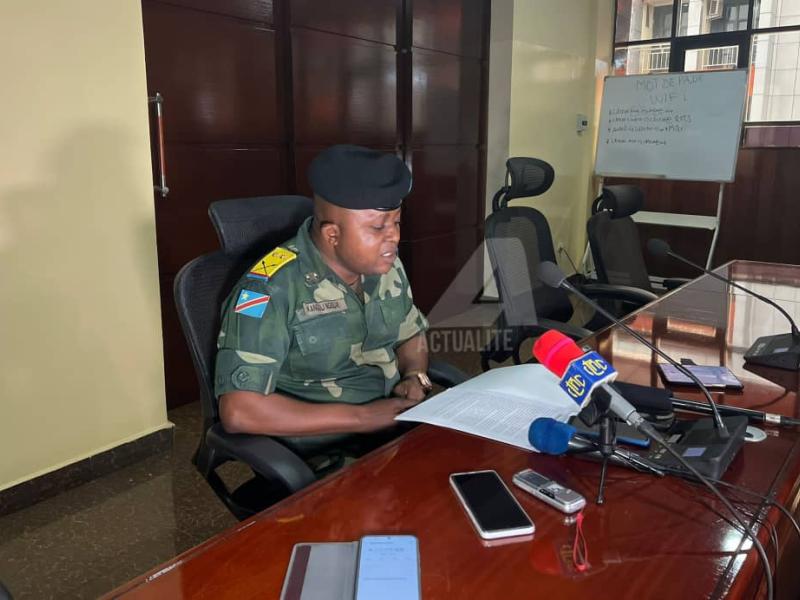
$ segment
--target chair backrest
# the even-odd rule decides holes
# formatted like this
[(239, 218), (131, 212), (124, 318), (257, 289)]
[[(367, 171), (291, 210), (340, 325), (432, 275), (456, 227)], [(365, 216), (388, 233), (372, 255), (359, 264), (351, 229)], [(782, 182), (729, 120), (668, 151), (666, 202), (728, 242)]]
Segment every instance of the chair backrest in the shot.
[(487, 248), (503, 305), (505, 320), (510, 325), (534, 324), (539, 317), (565, 322), (571, 317), (573, 310), (567, 293), (560, 289), (554, 289), (544, 285), (538, 277), (538, 265), (544, 261), (556, 261), (550, 228), (543, 214), (537, 210), (529, 207), (506, 207), (490, 215), (485, 222)]
[(587, 223), (587, 233), (599, 281), (603, 283), (631, 286), (653, 292), (643, 255), (638, 229), (631, 216), (643, 207), (643, 194), (637, 186), (629, 185), (604, 186), (602, 196), (596, 201), (593, 208), (594, 213)]
[(205, 423), (205, 429), (218, 420), (217, 402), (214, 393), (214, 381), (213, 377), (218, 335), (220, 328), (220, 308), (227, 295), (249, 264), (243, 264), (240, 257), (227, 255), (219, 251), (195, 258), (183, 267), (176, 276), (174, 286), (174, 295), (178, 314), (184, 335), (187, 341), (200, 388), (202, 413)]
[(214, 393), (214, 367), (220, 323), (220, 309), (231, 289), (259, 253), (264, 253), (295, 235), (299, 226), (312, 212), (312, 200), (302, 196), (273, 196), (216, 201), (210, 206), (209, 213), (220, 240), (223, 250), (195, 258), (183, 267), (176, 277), (174, 287), (175, 302), (183, 331), (188, 343), (201, 391), (201, 405), (206, 428), (218, 420), (217, 402)]
[(537, 196), (543, 194), (551, 187), (555, 176), (553, 167), (548, 163), (540, 159), (525, 157), (511, 157), (506, 162), (506, 176), (505, 185), (498, 190), (493, 199), (493, 212), (505, 208), (511, 199)]
[(309, 197), (294, 195), (283, 195), (214, 201), (209, 208), (209, 215), (216, 231), (222, 248), (225, 253), (249, 258), (263, 250), (267, 251), (294, 236), (299, 226), (313, 211), (313, 202)]

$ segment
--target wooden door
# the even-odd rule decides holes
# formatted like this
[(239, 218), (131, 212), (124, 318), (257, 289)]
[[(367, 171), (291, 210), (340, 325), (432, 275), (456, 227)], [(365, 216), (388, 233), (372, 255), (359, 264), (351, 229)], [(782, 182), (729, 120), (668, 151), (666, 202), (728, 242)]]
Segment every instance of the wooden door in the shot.
[[(173, 302), (172, 285), (179, 268), (191, 259), (219, 247), (207, 213), (208, 204), (217, 199), (284, 193), (289, 191), (286, 138), (282, 107), (281, 65), (271, 0), (241, 0), (225, 2), (210, 0), (173, 0), (169, 3), (152, 0), (143, 0), (148, 96), (160, 93), (164, 99), (164, 147), (168, 196), (155, 195), (156, 222), (161, 294), (167, 402), (169, 408), (198, 399), (198, 389), (187, 346), (180, 329)], [(158, 175), (159, 164), (153, 166)]]

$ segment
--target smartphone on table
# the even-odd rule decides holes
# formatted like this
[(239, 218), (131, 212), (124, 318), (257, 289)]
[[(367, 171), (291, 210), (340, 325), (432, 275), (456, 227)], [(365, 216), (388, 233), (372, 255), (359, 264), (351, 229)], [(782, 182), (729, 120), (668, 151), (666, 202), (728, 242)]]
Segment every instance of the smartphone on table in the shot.
[(420, 600), (421, 596), (418, 539), (412, 535), (371, 535), (362, 537), (359, 546), (355, 592), (355, 600)]
[[(682, 365), (699, 379), (702, 384), (708, 388), (724, 388), (740, 390), (743, 389), (743, 385), (739, 379), (732, 373), (728, 367), (724, 366), (690, 365)], [(670, 385), (679, 385), (696, 386), (696, 383), (674, 366), (670, 364), (659, 363), (658, 368), (665, 384)]]
[(532, 534), (535, 528), (533, 523), (511, 492), (496, 472), (492, 470), (469, 472), (450, 474), (450, 484), (477, 532), (484, 539), (494, 539)]

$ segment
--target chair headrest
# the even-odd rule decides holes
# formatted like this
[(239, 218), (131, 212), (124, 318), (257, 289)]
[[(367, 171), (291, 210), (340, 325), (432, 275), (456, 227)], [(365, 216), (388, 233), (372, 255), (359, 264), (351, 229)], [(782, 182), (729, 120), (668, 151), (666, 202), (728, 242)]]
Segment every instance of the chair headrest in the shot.
[(609, 186), (604, 186), (598, 209), (610, 211), (613, 219), (621, 218), (630, 216), (642, 209), (644, 199), (643, 193), (639, 187), (634, 185), (613, 185)]
[(506, 194), (506, 199), (529, 197), (541, 195), (550, 188), (554, 180), (554, 169), (548, 162), (539, 159), (524, 157), (513, 157), (508, 159), (506, 163), (507, 171), (507, 176), (510, 180), (508, 190)]
[(274, 247), (295, 235), (299, 226), (313, 211), (313, 203), (309, 197), (285, 195), (222, 200), (213, 202), (209, 208), (209, 214), (224, 252), (229, 255), (245, 255), (267, 250)]

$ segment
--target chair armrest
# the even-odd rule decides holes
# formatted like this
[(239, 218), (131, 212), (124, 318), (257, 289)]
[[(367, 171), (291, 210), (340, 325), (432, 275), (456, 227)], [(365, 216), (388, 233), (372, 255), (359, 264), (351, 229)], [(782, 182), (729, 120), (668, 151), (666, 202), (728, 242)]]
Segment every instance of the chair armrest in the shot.
[(245, 434), (231, 434), (226, 432), (219, 422), (207, 430), (205, 441), (210, 448), (230, 459), (243, 462), (260, 475), (268, 479), (278, 479), (286, 485), (292, 494), (317, 480), (312, 471), (298, 455), (268, 436)]
[[(581, 327), (558, 321), (554, 321), (546, 318), (538, 318), (538, 327), (544, 330), (552, 329), (563, 333), (576, 341), (581, 340), (594, 334), (591, 330)], [(544, 332), (543, 330), (539, 335)]]
[(429, 361), (428, 374), (432, 382), (446, 388), (452, 387), (461, 383), (469, 379), (468, 375), (456, 367), (444, 361), (434, 359)]
[(642, 306), (656, 300), (658, 296), (648, 291), (638, 288), (629, 286), (602, 284), (589, 284), (581, 287), (580, 291), (590, 298), (597, 299), (621, 300)]
[(664, 288), (670, 291), (675, 289), (680, 286), (692, 280), (688, 278), (668, 278), (663, 280), (662, 284)]

